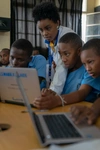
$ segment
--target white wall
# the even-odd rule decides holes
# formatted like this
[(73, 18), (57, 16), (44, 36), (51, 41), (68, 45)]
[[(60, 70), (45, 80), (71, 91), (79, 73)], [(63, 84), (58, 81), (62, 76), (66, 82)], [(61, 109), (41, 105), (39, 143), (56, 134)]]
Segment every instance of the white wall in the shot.
[(96, 0), (95, 3), (95, 7), (100, 6), (100, 0)]
[(95, 12), (94, 11), (95, 3), (96, 0), (87, 0), (87, 13)]
[[(94, 12), (94, 7), (100, 6), (100, 0), (87, 0), (87, 12), (89, 13)], [(85, 0), (83, 0), (83, 1), (84, 1)]]
[[(10, 18), (10, 0), (0, 0), (0, 17), (5, 17)], [(0, 32), (0, 50), (3, 48), (9, 48), (10, 46), (10, 32)]]

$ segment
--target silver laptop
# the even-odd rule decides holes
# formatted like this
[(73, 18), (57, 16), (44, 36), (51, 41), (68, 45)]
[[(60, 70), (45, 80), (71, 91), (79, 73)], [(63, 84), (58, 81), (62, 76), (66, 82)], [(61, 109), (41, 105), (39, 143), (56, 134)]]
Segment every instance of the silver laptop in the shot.
[(77, 126), (72, 122), (68, 113), (55, 113), (49, 114), (51, 113), (45, 114), (37, 114), (33, 111), (32, 110), (28, 99), (27, 94), (24, 89), (24, 86), (21, 81), (21, 78), (19, 78), (19, 74), (20, 73), (16, 72), (17, 75), (15, 76), (17, 77), (16, 80), (18, 84), (18, 86), (25, 102), (25, 104), (26, 106), (32, 121), (32, 123), (37, 133), (39, 138), (42, 145), (42, 146), (46, 146), (52, 144), (64, 144), (78, 142), (83, 140), (87, 140), (95, 138), (100, 138), (100, 130), (95, 126), (90, 126), (83, 124), (79, 126)]
[(0, 98), (2, 102), (5, 102), (17, 104), (22, 104), (24, 103), (23, 98), (19, 90), (19, 88), (16, 82), (16, 71), (18, 71), (23, 85), (24, 87), (25, 92), (27, 93), (28, 99), (30, 104), (32, 104), (32, 103), (34, 99), (35, 98), (39, 96), (40, 96), (40, 91), (39, 80), (37, 75), (37, 71), (35, 69), (31, 68), (4, 68), (0, 67)]

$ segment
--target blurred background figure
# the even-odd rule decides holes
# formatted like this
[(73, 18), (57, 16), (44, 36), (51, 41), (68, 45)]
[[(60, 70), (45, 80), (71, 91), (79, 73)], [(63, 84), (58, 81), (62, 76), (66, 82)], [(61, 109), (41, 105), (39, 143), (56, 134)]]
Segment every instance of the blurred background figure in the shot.
[(35, 47), (33, 47), (33, 49), (32, 56), (39, 55), (43, 55), (46, 59), (47, 61), (48, 55), (48, 48), (44, 48), (37, 46)]
[(3, 48), (0, 53), (0, 60), (1, 66), (5, 66), (5, 67), (9, 65), (9, 59), (10, 49), (7, 48)]
[(41, 50), (41, 47), (34, 47), (33, 50), (32, 55), (34, 56), (35, 55), (39, 55)]

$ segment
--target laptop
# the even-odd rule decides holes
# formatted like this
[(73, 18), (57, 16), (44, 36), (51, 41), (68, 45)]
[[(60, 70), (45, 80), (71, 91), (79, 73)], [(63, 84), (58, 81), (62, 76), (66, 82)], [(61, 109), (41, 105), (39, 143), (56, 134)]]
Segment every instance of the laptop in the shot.
[(21, 93), (28, 111), (31, 118), (34, 129), (35, 129), (40, 141), (41, 145), (45, 147), (45, 146), (53, 144), (64, 144), (78, 142), (83, 140), (87, 140), (95, 138), (100, 138), (100, 131), (97, 127), (93, 125), (91, 126), (84, 124), (76, 126), (72, 121), (70, 118), (70, 114), (68, 113), (54, 113), (40, 114), (33, 111), (30, 105), (26, 92), (25, 92), (23, 83), (21, 81), (21, 77), (20, 79), (19, 74), (20, 73), (16, 72), (16, 80)]
[(0, 98), (2, 102), (5, 102), (15, 104), (24, 105), (24, 103), (23, 98), (21, 94), (18, 86), (16, 82), (16, 71), (18, 71), (23, 85), (24, 87), (24, 89), (26, 93), (30, 104), (32, 104), (32, 103), (34, 99), (35, 98), (41, 95), (40, 93), (40, 89), (39, 80), (38, 78), (36, 69), (30, 68), (4, 68), (0, 67)]

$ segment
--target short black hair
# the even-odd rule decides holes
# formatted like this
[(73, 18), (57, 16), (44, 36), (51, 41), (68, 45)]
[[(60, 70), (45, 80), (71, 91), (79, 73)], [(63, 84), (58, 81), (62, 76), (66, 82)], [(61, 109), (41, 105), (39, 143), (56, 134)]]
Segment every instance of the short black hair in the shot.
[(4, 48), (0, 51), (3, 52), (4, 51), (8, 52), (8, 55), (10, 53), (10, 49), (6, 48)]
[(76, 49), (83, 47), (82, 46), (82, 41), (80, 37), (75, 33), (71, 32), (65, 34), (60, 38), (59, 43), (63, 43), (68, 44), (66, 43), (72, 44), (70, 45)]
[(92, 49), (95, 53), (96, 55), (100, 55), (100, 39), (94, 38), (96, 39), (92, 39), (88, 41), (83, 45), (82, 50), (82, 51)]
[(14, 47), (18, 49), (22, 49), (22, 50), (27, 52), (28, 56), (31, 56), (32, 55), (33, 47), (30, 41), (29, 41), (25, 39), (19, 39), (17, 40), (13, 43), (11, 47)]
[(60, 22), (60, 18), (59, 14), (58, 9), (54, 3), (50, 2), (41, 2), (40, 4), (36, 5), (33, 9), (32, 15), (34, 19), (35, 23), (36, 23), (41, 20), (48, 19), (52, 20), (54, 23), (57, 23), (58, 19)]

